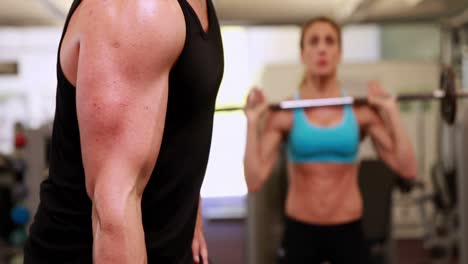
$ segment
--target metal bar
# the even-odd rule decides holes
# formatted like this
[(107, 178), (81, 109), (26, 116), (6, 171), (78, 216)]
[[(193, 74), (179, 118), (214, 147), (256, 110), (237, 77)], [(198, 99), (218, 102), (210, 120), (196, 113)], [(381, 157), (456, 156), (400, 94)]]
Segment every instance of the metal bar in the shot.
[(331, 106), (346, 105), (353, 104), (355, 100), (355, 98), (351, 97), (338, 97), (336, 98), (313, 99), (299, 100), (297, 100), (283, 101), (279, 103), (279, 108), (282, 109), (288, 109), (303, 108), (314, 107)]
[[(291, 100), (283, 101), (279, 103), (274, 104), (270, 104), (270, 109), (275, 110), (284, 110), (300, 108), (308, 108), (328, 106), (357, 105), (367, 104), (368, 102), (367, 97), (351, 97), (346, 97), (327, 98), (319, 99)], [(434, 100), (441, 99), (445, 97), (445, 92), (442, 90), (436, 90), (429, 93), (419, 93), (398, 95), (396, 98), (398, 102), (412, 101), (421, 100)], [(216, 109), (216, 112), (220, 112), (235, 111), (244, 110), (244, 107), (228, 107), (224, 108)], [(463, 98), (468, 97), (468, 91), (456, 91), (456, 98)]]

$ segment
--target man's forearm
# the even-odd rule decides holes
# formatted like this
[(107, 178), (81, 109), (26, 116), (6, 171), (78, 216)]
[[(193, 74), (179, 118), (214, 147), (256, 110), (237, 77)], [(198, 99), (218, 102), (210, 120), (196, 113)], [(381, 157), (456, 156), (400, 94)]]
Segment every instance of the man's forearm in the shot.
[(202, 217), (202, 200), (200, 195), (199, 197), (198, 208), (197, 212), (198, 210), (197, 215), (197, 223), (201, 223)]
[(93, 205), (93, 262), (96, 264), (147, 264), (146, 248), (141, 217), (141, 208), (138, 201), (130, 201), (122, 211), (123, 214), (115, 213), (117, 214), (107, 212), (100, 216), (97, 207)]

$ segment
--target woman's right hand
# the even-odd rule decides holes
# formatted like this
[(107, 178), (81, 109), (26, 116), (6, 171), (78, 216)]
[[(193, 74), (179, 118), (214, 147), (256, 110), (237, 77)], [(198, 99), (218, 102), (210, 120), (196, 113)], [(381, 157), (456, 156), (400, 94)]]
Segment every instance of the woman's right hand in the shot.
[(249, 123), (254, 123), (258, 122), (267, 111), (269, 107), (269, 105), (265, 95), (262, 90), (259, 89), (255, 87), (250, 92), (248, 96), (246, 105), (244, 109), (245, 114)]

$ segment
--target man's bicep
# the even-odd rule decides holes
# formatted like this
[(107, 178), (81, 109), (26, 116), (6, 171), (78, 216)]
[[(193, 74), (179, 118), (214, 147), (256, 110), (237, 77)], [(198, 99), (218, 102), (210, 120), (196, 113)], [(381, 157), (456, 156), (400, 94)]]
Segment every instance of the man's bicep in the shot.
[[(135, 20), (131, 12), (125, 13), (128, 17), (114, 17), (103, 11), (99, 21), (90, 22), (85, 25), (80, 38), (80, 43), (77, 72), (77, 108), (85, 121), (88, 117), (103, 118), (94, 122), (111, 123), (127, 119), (131, 122), (132, 117), (143, 109), (152, 112), (163, 101), (167, 88), (170, 69), (177, 59), (182, 50), (185, 38), (185, 30), (183, 16), (174, 9), (172, 1), (159, 1), (153, 7), (155, 14), (151, 16)], [(119, 127), (111, 127), (110, 130), (114, 130)], [(114, 116), (118, 120), (113, 120)]]
[[(97, 32), (91, 32), (83, 37), (80, 44), (80, 51), (78, 63), (76, 101), (83, 160), (87, 180), (87, 184), (94, 186), (94, 182), (98, 176), (102, 178), (103, 170), (111, 182), (116, 180), (110, 171), (117, 167), (124, 171), (140, 175), (146, 175), (151, 171), (158, 153), (163, 132), (167, 101), (169, 72), (183, 44), (179, 37), (168, 32), (165, 38), (157, 38), (150, 36), (137, 39), (134, 34), (139, 31), (133, 28), (132, 32), (120, 32), (109, 34)], [(160, 34), (165, 34), (168, 29), (160, 28)]]

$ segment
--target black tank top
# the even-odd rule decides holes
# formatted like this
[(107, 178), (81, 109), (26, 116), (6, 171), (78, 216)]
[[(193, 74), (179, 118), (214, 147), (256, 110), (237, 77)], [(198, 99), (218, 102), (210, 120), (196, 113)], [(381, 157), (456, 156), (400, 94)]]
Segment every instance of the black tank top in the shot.
[[(218, 20), (211, 0), (207, 0), (209, 27), (207, 32), (203, 31), (199, 18), (186, 0), (178, 0), (186, 20), (186, 41), (182, 52), (170, 73), (167, 112), (161, 146), (155, 168), (143, 195), (142, 204), (142, 213), (149, 263), (192, 263), (191, 245), (197, 213), (199, 195), (207, 164), (211, 141), (215, 101), (223, 73), (224, 64), (222, 42)], [(40, 204), (30, 231), (30, 235), (25, 248), (25, 263), (92, 263), (92, 233), (91, 210), (92, 204), (86, 193), (76, 109), (75, 87), (66, 79), (61, 68), (59, 55), (57, 66), (58, 84), (56, 98), (56, 107), (51, 146), (49, 176), (41, 185)], [(62, 41), (73, 13), (82, 1), (74, 0), (63, 30)]]

